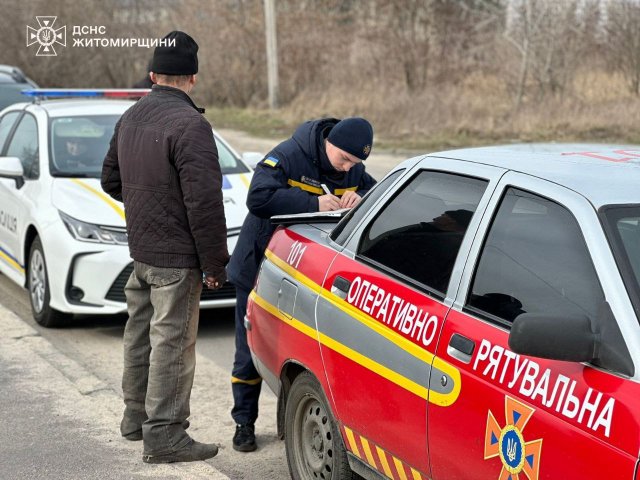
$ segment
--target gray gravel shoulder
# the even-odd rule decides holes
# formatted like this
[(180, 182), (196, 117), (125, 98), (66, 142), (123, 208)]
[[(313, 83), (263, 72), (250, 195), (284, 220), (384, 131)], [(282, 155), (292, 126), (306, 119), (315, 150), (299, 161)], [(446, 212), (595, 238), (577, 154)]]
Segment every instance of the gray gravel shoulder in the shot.
[(2, 421), (3, 440), (0, 444), (0, 469), (3, 479), (119, 479), (228, 479), (214, 467), (215, 458), (210, 461), (156, 466), (141, 463), (142, 442), (128, 442), (119, 436), (118, 426), (122, 407), (122, 399), (116, 392), (80, 365), (57, 350), (35, 330), (0, 305), (0, 324), (3, 330), (0, 343), (0, 414)]

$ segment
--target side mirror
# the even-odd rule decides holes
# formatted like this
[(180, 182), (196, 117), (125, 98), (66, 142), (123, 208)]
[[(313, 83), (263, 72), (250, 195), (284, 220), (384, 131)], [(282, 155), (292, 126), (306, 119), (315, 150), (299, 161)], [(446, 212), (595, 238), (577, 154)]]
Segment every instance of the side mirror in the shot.
[(557, 360), (579, 362), (590, 362), (598, 357), (599, 336), (592, 331), (590, 318), (581, 315), (569, 316), (559, 316), (529, 313), (525, 313), (520, 315), (514, 320), (509, 337), (509, 346), (514, 352), (519, 354)]
[(20, 159), (16, 157), (0, 157), (0, 178), (7, 178), (15, 180), (17, 189), (21, 188), (24, 184), (24, 171)]
[(255, 169), (257, 165), (264, 157), (264, 155), (258, 152), (244, 152), (242, 155), (242, 160), (249, 166), (253, 169)]

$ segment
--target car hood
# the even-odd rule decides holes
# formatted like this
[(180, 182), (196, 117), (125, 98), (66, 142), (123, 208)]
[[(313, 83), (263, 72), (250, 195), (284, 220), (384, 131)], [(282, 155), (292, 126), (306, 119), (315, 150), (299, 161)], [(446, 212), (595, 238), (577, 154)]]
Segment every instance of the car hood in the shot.
[(76, 219), (88, 223), (106, 226), (125, 226), (125, 218), (123, 204), (109, 197), (102, 189), (99, 179), (89, 178), (56, 178), (53, 183), (52, 190), (52, 203), (55, 208)]
[[(123, 204), (111, 198), (102, 190), (99, 179), (89, 178), (56, 178), (53, 183), (52, 192), (52, 203), (57, 209), (78, 220), (94, 224), (108, 226), (125, 226), (125, 217)], [(223, 175), (223, 197), (228, 230), (239, 230), (247, 213), (246, 201), (251, 175), (247, 174)]]

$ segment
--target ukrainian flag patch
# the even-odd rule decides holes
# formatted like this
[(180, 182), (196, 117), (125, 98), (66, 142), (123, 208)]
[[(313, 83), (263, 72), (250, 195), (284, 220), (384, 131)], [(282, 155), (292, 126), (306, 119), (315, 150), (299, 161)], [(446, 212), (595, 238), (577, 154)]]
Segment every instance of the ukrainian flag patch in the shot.
[(262, 163), (268, 166), (273, 167), (275, 168), (279, 162), (279, 159), (275, 157), (271, 156), (265, 158)]

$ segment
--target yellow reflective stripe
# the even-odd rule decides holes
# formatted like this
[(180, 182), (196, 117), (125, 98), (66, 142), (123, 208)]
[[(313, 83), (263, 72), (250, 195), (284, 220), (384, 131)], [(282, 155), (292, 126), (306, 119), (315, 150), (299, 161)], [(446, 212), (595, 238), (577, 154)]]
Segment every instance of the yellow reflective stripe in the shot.
[(265, 255), (270, 261), (311, 290), (320, 295), (338, 308), (351, 316), (390, 341), (424, 362), (429, 363), (433, 361), (434, 355), (416, 345), (412, 342), (394, 331), (384, 326), (355, 307), (339, 297), (332, 294), (295, 269), (278, 257), (271, 250), (266, 250)]
[(340, 343), (327, 335), (323, 334), (294, 318), (290, 318), (285, 316), (274, 306), (261, 297), (255, 291), (251, 291), (250, 297), (255, 303), (268, 312), (308, 336), (315, 339), (325, 346), (339, 353), (366, 368), (422, 398), (427, 399), (429, 390), (425, 387), (416, 383), (409, 379)]
[(240, 174), (239, 176), (243, 184), (248, 188), (250, 187), (250, 182), (246, 175), (247, 174)]
[(341, 298), (332, 294), (278, 257), (271, 251), (267, 249), (264, 254), (269, 260), (286, 273), (331, 303), (335, 306), (410, 354), (428, 364), (433, 362), (434, 366), (450, 376), (454, 383), (454, 388), (450, 393), (444, 394), (433, 391), (429, 392), (428, 400), (432, 403), (442, 406), (448, 406), (454, 403), (459, 395), (461, 387), (461, 377), (458, 369), (428, 351), (423, 349), (398, 333), (381, 324)]
[(289, 179), (287, 183), (292, 187), (296, 187), (308, 192), (320, 195), (324, 194), (322, 188), (316, 187), (309, 185), (296, 181)]
[(401, 480), (408, 480), (406, 476), (403, 463), (397, 458), (394, 455), (393, 459), (396, 469), (399, 475)]
[(350, 187), (342, 189), (335, 189), (334, 193), (336, 196), (340, 196), (342, 195), (347, 191), (357, 191), (358, 187), (356, 186), (352, 187)]
[(461, 378), (460, 371), (452, 365), (438, 357), (435, 357), (433, 364), (434, 368), (438, 369), (448, 375), (453, 380), (454, 384), (452, 391), (446, 394), (444, 394), (431, 390), (429, 394), (429, 402), (440, 406), (446, 407), (451, 405), (456, 401), (460, 394), (461, 390)]
[(261, 377), (255, 378), (257, 379), (246, 380), (237, 378), (232, 376), (231, 379), (232, 383), (238, 383), (252, 385), (256, 385), (260, 383), (261, 383), (262, 379)]
[[(393, 461), (395, 468), (398, 473), (397, 477), (392, 470), (387, 457), (387, 452), (379, 446), (362, 435), (358, 435), (367, 461), (376, 471), (382, 473), (376, 463), (372, 447), (375, 447), (375, 451), (382, 467), (384, 474), (389, 478), (394, 480), (398, 477), (401, 480), (408, 480), (406, 475), (405, 464), (395, 456), (388, 454)], [(363, 459), (358, 450), (354, 432), (345, 425), (344, 429), (347, 437), (347, 441), (358, 458)], [(413, 480), (423, 480), (423, 475), (417, 470), (406, 464), (406, 466), (411, 472)]]
[(360, 436), (360, 440), (363, 446), (363, 448), (367, 461), (373, 468), (377, 470), (377, 467), (370, 448), (369, 443), (366, 438)]
[(393, 479), (394, 477), (392, 473), (386, 457), (386, 453), (380, 447), (376, 445), (376, 450), (385, 474), (390, 478)]
[(82, 187), (100, 198), (105, 202), (125, 221), (125, 214), (122, 208), (109, 197), (105, 194), (95, 189), (89, 185), (77, 179), (72, 178), (71, 181)]
[(344, 429), (347, 436), (347, 440), (351, 449), (351, 450), (358, 458), (362, 458), (361, 454), (358, 447), (355, 439), (354, 434), (350, 429), (345, 426)]
[(0, 259), (4, 260), (10, 266), (17, 270), (21, 273), (25, 272), (24, 268), (17, 262), (7, 254), (0, 249)]
[(319, 340), (318, 331), (311, 327), (310, 327), (296, 319), (292, 317), (288, 317), (281, 313), (278, 308), (271, 304), (261, 297), (253, 290), (249, 297), (262, 308), (278, 318), (292, 325), (295, 329), (308, 336), (317, 340)]
[(425, 387), (416, 383), (385, 366), (380, 364), (369, 358), (329, 337), (321, 333), (319, 335), (321, 343), (327, 347), (339, 353), (388, 380), (424, 399), (428, 399), (429, 390)]

